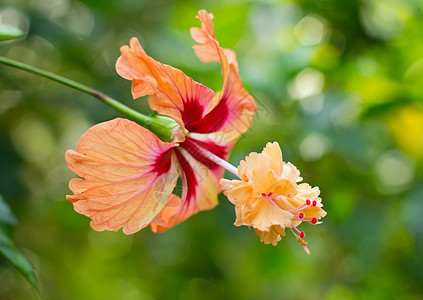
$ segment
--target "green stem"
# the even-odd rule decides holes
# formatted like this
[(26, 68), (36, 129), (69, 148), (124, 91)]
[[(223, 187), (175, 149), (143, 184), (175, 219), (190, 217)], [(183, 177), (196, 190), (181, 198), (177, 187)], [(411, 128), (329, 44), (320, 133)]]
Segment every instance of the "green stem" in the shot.
[(85, 93), (91, 95), (106, 104), (135, 121), (145, 128), (152, 129), (163, 141), (170, 141), (172, 137), (172, 129), (178, 124), (169, 118), (164, 121), (163, 116), (155, 115), (157, 116), (147, 116), (138, 112), (114, 99), (94, 89), (72, 80), (68, 79), (56, 74), (32, 66), (4, 57), (0, 56), (0, 63), (19, 69), (44, 77), (65, 85)]
[(86, 86), (82, 84), (47, 71), (34, 67), (20, 62), (0, 56), (0, 63), (16, 68), (32, 73), (33, 73), (52, 80), (68, 86), (85, 93), (91, 95), (120, 112), (131, 118), (135, 121), (139, 122), (141, 125), (146, 126), (150, 124), (149, 117), (142, 114), (124, 105), (118, 101), (96, 90)]

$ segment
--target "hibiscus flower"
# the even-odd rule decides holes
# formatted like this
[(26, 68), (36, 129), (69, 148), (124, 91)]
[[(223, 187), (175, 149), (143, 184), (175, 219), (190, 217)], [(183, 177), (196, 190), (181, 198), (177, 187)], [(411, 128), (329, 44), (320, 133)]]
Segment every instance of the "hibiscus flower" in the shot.
[(319, 197), (320, 191), (318, 187), (312, 187), (306, 183), (299, 183), (303, 180), (298, 170), (292, 163), (284, 163), (279, 143), (268, 143), (261, 153), (253, 152), (240, 162), (238, 172), (240, 180), (233, 180), (221, 179), (220, 182), (224, 193), (235, 206), (236, 216), (235, 226), (246, 226), (253, 227), (263, 243), (276, 245), (285, 234), (285, 229), (289, 228), (307, 253), (311, 254), (304, 239), (305, 233), (297, 228), (301, 223), (320, 224), (318, 220), (327, 214), (323, 209), (322, 199)]
[[(91, 227), (96, 230), (109, 230), (116, 231), (122, 228), (125, 234), (132, 234), (149, 225), (154, 232), (161, 232), (183, 221), (199, 211), (211, 209), (217, 205), (217, 195), (220, 191), (219, 180), (223, 175), (224, 170), (217, 162), (224, 162), (238, 138), (250, 127), (256, 108), (255, 101), (242, 86), (234, 51), (221, 48), (214, 34), (213, 16), (202, 9), (198, 14), (202, 28), (191, 28), (191, 35), (198, 44), (193, 47), (198, 57), (204, 62), (216, 61), (222, 66), (223, 88), (217, 93), (188, 77), (180, 70), (159, 62), (148, 56), (136, 38), (132, 38), (129, 46), (123, 46), (116, 67), (118, 74), (124, 78), (132, 81), (132, 96), (136, 98), (148, 95), (148, 101), (151, 108), (159, 114), (172, 118), (178, 125), (173, 131), (173, 140), (169, 143), (161, 141), (154, 133), (129, 120), (119, 118), (93, 126), (82, 136), (75, 151), (67, 150), (66, 157), (68, 167), (82, 178), (73, 178), (69, 185), (74, 194), (66, 196), (73, 204), (76, 211), (91, 218)], [(182, 180), (182, 192), (180, 196), (173, 194), (179, 175)]]

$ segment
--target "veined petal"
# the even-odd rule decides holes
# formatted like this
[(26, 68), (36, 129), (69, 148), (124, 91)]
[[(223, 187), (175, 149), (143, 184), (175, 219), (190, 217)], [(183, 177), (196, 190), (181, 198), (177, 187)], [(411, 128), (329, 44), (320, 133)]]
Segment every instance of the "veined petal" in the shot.
[(207, 63), (214, 61), (219, 62), (222, 66), (222, 70), (224, 78), (224, 84), (228, 74), (229, 68), (229, 64), (234, 65), (237, 69), (236, 55), (232, 50), (228, 49), (224, 49), (220, 47), (214, 32), (213, 15), (209, 13), (205, 10), (199, 10), (197, 17), (201, 22), (201, 28), (190, 28), (191, 35), (195, 41), (199, 43), (199, 44), (193, 46), (196, 54), (202, 61)]
[[(194, 49), (198, 57), (204, 62), (218, 61), (222, 66), (223, 82), (222, 91), (217, 95), (219, 96), (212, 110), (200, 120), (191, 124), (187, 125), (187, 129), (191, 132), (204, 134), (217, 132), (219, 136), (222, 136), (223, 144), (228, 145), (233, 144), (239, 136), (251, 127), (252, 120), (257, 107), (253, 97), (243, 88), (241, 80), (239, 76), (235, 53), (229, 49), (224, 49), (220, 47), (214, 32), (214, 26), (212, 20), (213, 16), (204, 10), (199, 10), (198, 17), (202, 23), (202, 29), (196, 28), (191, 28), (191, 36), (200, 44), (194, 45)], [(209, 139), (216, 141), (216, 136), (208, 136)]]
[(69, 185), (75, 195), (68, 195), (67, 199), (73, 203), (76, 211), (91, 218), (91, 227), (96, 231), (109, 230), (116, 231), (123, 227), (124, 234), (132, 234), (147, 226), (152, 219), (157, 215), (166, 203), (176, 183), (178, 176), (176, 165), (171, 149), (175, 147), (175, 144), (162, 142), (150, 131), (129, 120), (117, 118), (91, 127), (81, 138), (75, 151), (71, 150), (67, 151), (66, 156), (68, 167), (82, 178), (74, 178)]
[(202, 210), (206, 210), (214, 208), (218, 204), (217, 197), (217, 193), (219, 188), (218, 181), (214, 174), (210, 169), (210, 168), (203, 163), (197, 160), (183, 148), (177, 148), (175, 151), (182, 174), (182, 182), (183, 186), (182, 195), (183, 210), (181, 213), (185, 219), (194, 214)]
[(152, 230), (155, 232), (162, 232), (180, 223), (199, 211), (213, 209), (218, 203), (217, 197), (218, 187), (218, 181), (215, 175), (208, 166), (200, 162), (189, 153), (182, 148), (177, 148), (175, 151), (182, 177), (182, 197), (180, 198), (174, 195), (159, 214), (151, 223)]
[[(195, 159), (214, 173), (215, 177), (218, 179), (223, 177), (224, 169), (212, 161), (205, 153), (211, 153), (215, 155), (224, 160), (227, 160), (231, 148), (217, 144), (212, 141), (200, 141), (189, 138), (185, 138), (187, 139), (180, 146), (185, 150)], [(220, 192), (220, 187), (218, 184), (217, 188)]]
[(168, 65), (160, 63), (147, 55), (136, 38), (132, 38), (130, 42), (130, 47), (126, 46), (121, 47), (121, 55), (116, 63), (116, 69), (119, 75), (128, 80), (132, 80), (132, 94), (135, 99), (149, 94), (149, 104), (152, 109), (157, 111), (159, 114), (166, 115), (172, 118), (183, 128), (185, 128), (184, 124), (194, 122), (201, 119), (211, 108), (213, 104), (214, 92), (203, 85), (196, 82), (187, 76), (181, 71)]

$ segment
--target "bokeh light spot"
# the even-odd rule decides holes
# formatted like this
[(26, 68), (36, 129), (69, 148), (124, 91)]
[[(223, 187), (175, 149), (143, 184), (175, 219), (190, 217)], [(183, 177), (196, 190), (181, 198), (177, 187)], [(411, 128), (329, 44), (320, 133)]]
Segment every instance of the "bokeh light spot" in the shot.
[(294, 31), (296, 36), (298, 40), (302, 45), (307, 46), (318, 44), (322, 41), (326, 34), (327, 29), (326, 20), (318, 16), (311, 15), (307, 15), (295, 26)]
[(303, 99), (308, 97), (315, 96), (321, 93), (324, 86), (324, 76), (321, 72), (311, 68), (306, 68), (297, 75), (294, 80), (290, 85), (289, 90), (292, 98), (297, 99)]
[(406, 189), (410, 184), (414, 176), (414, 165), (413, 161), (404, 154), (398, 151), (392, 151), (383, 154), (376, 162), (375, 166), (375, 170), (378, 178), (381, 185), (381, 192), (387, 193), (396, 192), (400, 192)]
[(326, 138), (322, 135), (318, 133), (311, 133), (302, 141), (299, 147), (299, 150), (302, 157), (307, 161), (313, 161), (319, 159), (323, 156), (327, 149), (327, 145)]

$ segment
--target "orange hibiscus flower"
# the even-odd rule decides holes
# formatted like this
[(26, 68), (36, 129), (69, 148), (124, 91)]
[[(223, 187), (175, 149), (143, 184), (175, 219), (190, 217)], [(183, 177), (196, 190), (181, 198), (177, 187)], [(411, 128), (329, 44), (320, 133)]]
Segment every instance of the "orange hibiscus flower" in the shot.
[[(132, 81), (132, 96), (136, 98), (148, 95), (149, 104), (152, 109), (175, 120), (179, 126), (175, 128), (172, 143), (163, 142), (150, 131), (131, 121), (119, 118), (93, 126), (82, 136), (75, 151), (67, 150), (66, 157), (69, 168), (82, 178), (73, 178), (70, 183), (70, 188), (74, 194), (66, 196), (73, 204), (76, 211), (91, 218), (91, 227), (96, 230), (111, 230), (116, 231), (122, 228), (125, 234), (132, 234), (149, 225), (154, 232), (161, 232), (181, 222), (199, 211), (210, 209), (217, 205), (217, 193), (221, 190), (218, 181), (222, 176), (224, 169), (215, 162), (226, 160), (230, 151), (241, 134), (251, 126), (252, 118), (256, 110), (255, 101), (242, 86), (234, 53), (230, 50), (221, 48), (215, 36), (211, 14), (202, 9), (198, 14), (203, 28), (193, 28), (190, 33), (198, 44), (194, 46), (197, 56), (204, 62), (217, 61), (222, 66), (223, 84), (222, 90), (217, 93), (186, 76), (182, 71), (161, 63), (148, 56), (136, 38), (131, 39), (130, 46), (123, 46), (115, 67), (119, 75)], [(183, 190), (181, 197), (172, 193), (180, 175), (182, 178)]]
[(305, 233), (297, 228), (303, 221), (313, 224), (319, 224), (318, 220), (326, 215), (319, 197), (320, 192), (318, 187), (313, 188), (307, 183), (300, 183), (302, 179), (297, 168), (290, 163), (283, 162), (281, 151), (278, 142), (267, 144), (262, 153), (252, 153), (239, 163), (238, 173), (241, 180), (233, 180), (221, 179), (220, 182), (224, 193), (235, 206), (236, 218), (234, 225), (239, 226), (244, 225), (253, 227), (263, 243), (276, 245), (285, 234), (285, 228), (289, 228), (308, 254), (307, 242), (303, 240)]

